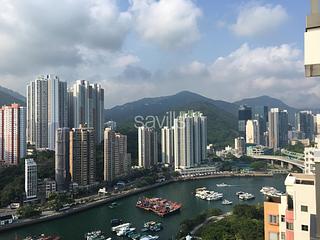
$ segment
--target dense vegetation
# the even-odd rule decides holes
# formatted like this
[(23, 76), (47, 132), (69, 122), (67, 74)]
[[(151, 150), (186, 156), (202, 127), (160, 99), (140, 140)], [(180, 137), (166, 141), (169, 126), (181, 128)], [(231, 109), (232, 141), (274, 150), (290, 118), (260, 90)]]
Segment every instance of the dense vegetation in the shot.
[(18, 214), (19, 214), (21, 218), (28, 218), (35, 217), (41, 215), (41, 209), (40, 211), (36, 205), (26, 205), (21, 207), (18, 210)]
[(262, 240), (264, 236), (263, 209), (261, 206), (240, 205), (236, 205), (233, 209), (232, 216), (227, 217), (220, 221), (210, 223), (201, 229), (198, 235), (204, 240)]
[[(0, 168), (0, 206), (6, 206), (12, 202), (20, 202), (23, 200), (24, 190), (24, 159), (22, 159), (18, 166), (12, 166), (8, 167)], [(38, 178), (42, 179), (47, 178), (54, 179), (54, 152), (50, 151), (41, 151), (36, 152), (34, 156), (29, 156), (34, 158), (38, 165)]]
[(180, 229), (177, 235), (176, 239), (179, 239), (185, 236), (187, 236), (190, 231), (200, 224), (204, 222), (205, 222), (206, 219), (213, 216), (218, 216), (222, 214), (222, 211), (219, 209), (212, 208), (214, 209), (210, 209), (200, 214), (194, 218), (185, 220), (180, 224)]
[(294, 145), (288, 145), (286, 149), (289, 151), (293, 152), (302, 153), (303, 155), (304, 151), (304, 147), (305, 148), (303, 144), (300, 142), (298, 142)]

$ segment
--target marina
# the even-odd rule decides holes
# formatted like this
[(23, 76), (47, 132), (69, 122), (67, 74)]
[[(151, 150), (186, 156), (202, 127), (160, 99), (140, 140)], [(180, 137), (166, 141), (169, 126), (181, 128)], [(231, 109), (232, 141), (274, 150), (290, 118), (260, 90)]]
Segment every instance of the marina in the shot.
[[(260, 193), (260, 189), (265, 186), (272, 186), (281, 191), (284, 191), (283, 183), (285, 178), (283, 175), (277, 175), (271, 178), (269, 177), (237, 177), (210, 179), (193, 180), (174, 183), (147, 191), (143, 193), (127, 197), (121, 200), (117, 200), (118, 204), (117, 208), (111, 209), (108, 207), (111, 203), (100, 206), (80, 213), (56, 220), (16, 229), (0, 234), (0, 239), (13, 240), (21, 240), (30, 235), (35, 236), (43, 233), (49, 236), (60, 236), (62, 240), (66, 239), (79, 240), (83, 240), (86, 233), (99, 230), (103, 232), (105, 237), (110, 237), (114, 240), (121, 239), (115, 233), (111, 231), (111, 221), (114, 220), (114, 226), (119, 225), (118, 221), (125, 223), (132, 223), (141, 236), (147, 239), (149, 235), (154, 236), (159, 236), (159, 239), (174, 239), (179, 227), (180, 223), (186, 219), (193, 218), (202, 212), (212, 208), (219, 208), (225, 212), (231, 211), (233, 206), (237, 204), (244, 203), (253, 204), (262, 203), (264, 199), (264, 195)], [(158, 196), (173, 201), (181, 203), (183, 206), (182, 210), (165, 218), (165, 222), (162, 217), (140, 209), (136, 207), (137, 201), (144, 196), (151, 197)], [(231, 188), (219, 188), (219, 192), (223, 193), (225, 199), (233, 202), (233, 205), (222, 205), (222, 201), (205, 201), (194, 197), (194, 190), (200, 187), (205, 187), (208, 189), (215, 189), (217, 184), (222, 182), (231, 185), (238, 185)], [(157, 232), (142, 232), (145, 223), (152, 221), (161, 222), (164, 230)], [(247, 192), (254, 194), (256, 198), (247, 202), (241, 201), (235, 193), (240, 191)]]

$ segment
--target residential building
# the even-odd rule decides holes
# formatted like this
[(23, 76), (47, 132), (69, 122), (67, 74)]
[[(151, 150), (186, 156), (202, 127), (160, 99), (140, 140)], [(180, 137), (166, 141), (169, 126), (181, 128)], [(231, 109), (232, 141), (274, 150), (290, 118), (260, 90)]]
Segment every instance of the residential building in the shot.
[(235, 138), (235, 150), (237, 154), (241, 155), (245, 154), (246, 150), (246, 142), (244, 138), (245, 137), (239, 137)]
[(165, 127), (161, 129), (161, 149), (162, 163), (165, 164), (169, 165), (174, 166), (174, 129), (171, 127)]
[(248, 146), (246, 151), (247, 155), (247, 156), (264, 155), (272, 155), (273, 151), (273, 150), (267, 147), (260, 145), (256, 145), (258, 146)]
[(105, 128), (110, 128), (115, 131), (116, 131), (117, 127), (117, 122), (113, 121), (109, 121), (105, 123)]
[(38, 148), (48, 148), (48, 85), (47, 80), (44, 76), (40, 76), (35, 80), (30, 82), (27, 86), (27, 140), (29, 143), (34, 145)]
[(304, 171), (305, 174), (315, 174), (315, 162), (320, 162), (320, 148), (312, 147), (306, 147), (304, 150), (304, 154), (305, 158), (304, 165), (305, 166)]
[(38, 195), (43, 199), (47, 199), (49, 198), (51, 194), (55, 193), (57, 190), (56, 182), (53, 180), (48, 178), (44, 178), (38, 185)]
[(104, 181), (111, 182), (120, 177), (128, 174), (130, 170), (131, 166), (131, 155), (127, 153), (127, 136), (116, 132), (110, 128), (106, 128), (104, 132)]
[(255, 106), (253, 109), (252, 116), (253, 114), (253, 119), (258, 120), (259, 124), (260, 140), (260, 144), (267, 146), (265, 145), (267, 145), (265, 141), (264, 134), (267, 130), (268, 116), (268, 112), (269, 110), (267, 106)]
[(257, 120), (248, 120), (246, 124), (246, 143), (252, 144), (256, 144), (259, 145), (260, 143), (260, 130), (259, 121)]
[(68, 128), (58, 128), (56, 134), (56, 139), (55, 160), (55, 179), (57, 186), (57, 190), (60, 191), (66, 190), (68, 186), (67, 186), (70, 181), (70, 168), (69, 164), (70, 154), (70, 129)]
[(26, 130), (25, 132), (26, 124), (26, 108), (21, 106), (18, 104), (13, 104), (9, 106), (3, 106), (0, 110), (0, 161), (7, 165), (18, 165), (20, 159), (26, 156)]
[(47, 80), (48, 82), (48, 148), (51, 150), (55, 150), (56, 136), (56, 131), (58, 128), (67, 127), (68, 125), (68, 104), (67, 87), (67, 83), (60, 81), (58, 77), (49, 75)]
[(150, 168), (155, 165), (158, 164), (158, 138), (157, 133), (155, 129), (142, 126), (138, 128), (138, 161), (139, 167), (146, 168)]
[(315, 118), (314, 119), (315, 131), (315, 135), (320, 135), (320, 114), (316, 114)]
[(200, 112), (187, 111), (189, 112), (180, 112), (180, 114), (174, 121), (174, 150), (175, 168), (177, 171), (198, 166), (205, 160), (207, 159), (206, 151), (207, 141), (207, 117)]
[(246, 132), (246, 124), (248, 120), (252, 120), (252, 108), (245, 105), (241, 105), (239, 108), (238, 113), (238, 129), (240, 136), (245, 138)]
[(269, 140), (269, 146), (275, 150), (277, 150), (286, 146), (287, 146), (288, 142), (288, 114), (287, 110), (281, 110), (278, 108), (272, 108), (269, 113), (269, 118), (268, 116), (269, 124), (268, 128)]
[(290, 173), (285, 180), (286, 193), (281, 196), (266, 196), (264, 204), (264, 218), (265, 240), (299, 239), (307, 240), (316, 239), (316, 227), (318, 222), (316, 208), (317, 204), (316, 199), (316, 188), (315, 175), (308, 175), (304, 174)]
[(91, 84), (85, 80), (78, 80), (69, 90), (68, 97), (69, 95), (69, 109), (71, 109), (73, 122), (69, 121), (71, 127), (75, 128), (82, 124), (87, 124), (88, 128), (93, 128), (96, 132), (96, 143), (101, 143), (103, 139), (104, 119), (104, 89), (98, 84)]
[(32, 159), (26, 159), (25, 162), (25, 190), (26, 198), (27, 200), (36, 198), (37, 196), (37, 182), (38, 178), (37, 173), (37, 166), (36, 162)]
[(314, 116), (312, 112), (310, 111), (301, 111), (297, 113), (296, 112), (295, 119), (296, 117), (296, 122), (295, 124), (296, 130), (304, 134), (304, 138), (308, 138), (311, 141), (313, 141), (315, 136), (314, 129)]
[(55, 137), (56, 129), (62, 127), (66, 127), (68, 123), (68, 108), (67, 89), (67, 85), (65, 82), (61, 82), (57, 76), (51, 75), (39, 75), (36, 80), (30, 82), (27, 87), (27, 141), (37, 147), (35, 148), (47, 148), (51, 150), (55, 150)]
[(84, 125), (80, 125), (80, 128), (73, 128), (70, 132), (70, 160), (69, 165), (70, 169), (71, 181), (78, 184), (80, 186), (84, 186), (91, 185), (95, 183), (96, 171), (96, 145), (95, 130)]

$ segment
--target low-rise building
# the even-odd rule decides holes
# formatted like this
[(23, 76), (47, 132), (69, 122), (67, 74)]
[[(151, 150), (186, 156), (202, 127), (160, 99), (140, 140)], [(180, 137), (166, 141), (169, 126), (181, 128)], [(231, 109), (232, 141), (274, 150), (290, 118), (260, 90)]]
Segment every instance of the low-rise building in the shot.
[(203, 166), (201, 167), (197, 167), (185, 169), (182, 170), (182, 169), (178, 171), (182, 177), (189, 177), (200, 176), (211, 175), (215, 174), (218, 170), (217, 166)]
[(261, 145), (256, 145), (258, 146), (248, 146), (247, 149), (247, 156), (262, 155), (269, 155), (273, 153), (273, 150), (272, 149)]
[(47, 199), (50, 197), (50, 194), (55, 193), (57, 190), (56, 182), (54, 180), (50, 179), (45, 179), (38, 184), (38, 188), (39, 196), (40, 196)]

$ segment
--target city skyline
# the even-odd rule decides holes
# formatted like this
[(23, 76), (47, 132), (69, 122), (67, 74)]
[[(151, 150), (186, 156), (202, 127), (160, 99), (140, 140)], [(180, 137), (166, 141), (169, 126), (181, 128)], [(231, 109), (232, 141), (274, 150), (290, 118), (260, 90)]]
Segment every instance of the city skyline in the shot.
[[(302, 2), (276, 1), (216, 2), (185, 0), (163, 1), (130, 1), (125, 0), (100, 2), (84, 0), (80, 2), (64, 4), (60, 1), (48, 2), (52, 9), (61, 12), (60, 21), (54, 18), (42, 18), (49, 10), (44, 4), (29, 1), (23, 4), (2, 1), (6, 14), (2, 16), (1, 29), (6, 29), (16, 24), (16, 30), (9, 31), (1, 30), (0, 34), (5, 39), (12, 40), (12, 44), (1, 44), (0, 51), (4, 57), (9, 55), (10, 59), (0, 60), (1, 66), (0, 72), (4, 72), (1, 77), (3, 86), (16, 90), (25, 95), (25, 90), (20, 86), (32, 79), (38, 74), (52, 73), (60, 76), (62, 81), (72, 82), (78, 79), (84, 79), (100, 83), (106, 90), (106, 108), (145, 97), (168, 95), (180, 91), (183, 82), (183, 89), (192, 90), (211, 98), (232, 101), (245, 97), (268, 95), (279, 98), (298, 107), (314, 107), (318, 101), (319, 80), (315, 79), (305, 80), (303, 74), (302, 54), (303, 42), (300, 32), (305, 26), (305, 16), (310, 13), (309, 4)], [(34, 50), (34, 55), (26, 50), (19, 52), (19, 56), (29, 57), (29, 66), (20, 64), (24, 58), (17, 59), (16, 55), (21, 47), (23, 32), (29, 30), (32, 25), (32, 39), (25, 39), (26, 49)], [(145, 25), (151, 14), (161, 16), (171, 9), (176, 13), (166, 20), (172, 22), (169, 28), (165, 28), (166, 22), (160, 17)], [(73, 33), (76, 38), (70, 37), (66, 29), (78, 29), (76, 19), (83, 19), (83, 31)], [(52, 36), (49, 41), (45, 41), (44, 29), (56, 29), (56, 33), (49, 31), (47, 36)], [(88, 5), (88, 11), (80, 11), (80, 3)], [(71, 17), (64, 13), (71, 8), (75, 14)], [(33, 19), (33, 11), (42, 12)], [(219, 70), (222, 66), (226, 69), (222, 74)], [(8, 62), (16, 64), (14, 69)], [(216, 14), (210, 14), (213, 8)], [(93, 37), (91, 30), (97, 33)], [(40, 17), (43, 21), (35, 21)], [(253, 17), (257, 21), (249, 21)], [(123, 96), (120, 92), (128, 92)], [(115, 27), (110, 30), (109, 25)], [(159, 31), (152, 31), (153, 27)], [(67, 23), (62, 26), (61, 22)]]

